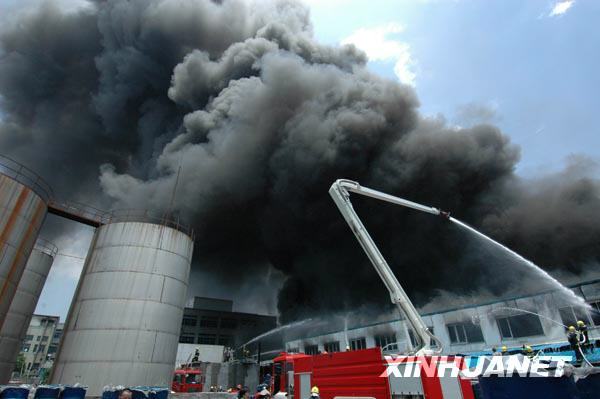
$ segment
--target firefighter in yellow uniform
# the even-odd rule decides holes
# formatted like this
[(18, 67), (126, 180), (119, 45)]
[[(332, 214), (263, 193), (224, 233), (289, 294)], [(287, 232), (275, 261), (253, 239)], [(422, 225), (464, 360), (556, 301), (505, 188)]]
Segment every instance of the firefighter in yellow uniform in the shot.
[(319, 393), (319, 388), (317, 386), (313, 386), (311, 390), (311, 394), (310, 399), (318, 399), (320, 398)]

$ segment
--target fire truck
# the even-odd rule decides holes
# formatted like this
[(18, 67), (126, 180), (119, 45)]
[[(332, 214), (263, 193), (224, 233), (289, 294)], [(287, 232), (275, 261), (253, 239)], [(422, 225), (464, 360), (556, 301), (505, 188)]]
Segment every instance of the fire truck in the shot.
[[(373, 348), (346, 352), (324, 353), (317, 355), (293, 354), (283, 353), (274, 360), (272, 374), (272, 392), (279, 393), (276, 397), (285, 396), (289, 398), (308, 399), (311, 394), (311, 387), (315, 386), (319, 387), (321, 399), (348, 398), (403, 399), (474, 399), (474, 392), (470, 381), (459, 376), (445, 375), (441, 377), (438, 371), (446, 363), (453, 362), (460, 368), (465, 368), (460, 363), (461, 359), (452, 357), (436, 357), (432, 363), (432, 356), (406, 357), (397, 358), (399, 371), (404, 371), (408, 366), (412, 370), (409, 377), (403, 373), (395, 374), (386, 372), (388, 362), (384, 358), (380, 348)], [(433, 366), (434, 374), (428, 376), (426, 369)], [(413, 372), (416, 368), (420, 368), (419, 373)]]
[(171, 389), (174, 392), (181, 393), (202, 392), (203, 388), (203, 378), (201, 370), (197, 367), (182, 365), (182, 367), (175, 370), (173, 375), (173, 379)]
[[(351, 193), (365, 196), (439, 216), (449, 219), (449, 214), (436, 208), (426, 206), (361, 186), (357, 182), (341, 179), (333, 183), (329, 192), (338, 208), (388, 290), (392, 301), (406, 317), (420, 343), (407, 354), (415, 356), (396, 357), (398, 370), (431, 368), (434, 364), (434, 373), (423, 372), (417, 373), (399, 373), (391, 374), (386, 370), (390, 360), (384, 358), (381, 348), (377, 348), (312, 355), (283, 353), (274, 360), (273, 369), (272, 392), (298, 399), (306, 399), (310, 397), (311, 386), (319, 387), (321, 399), (347, 398), (402, 399), (474, 399), (474, 394), (470, 382), (459, 375), (441, 377), (437, 371), (445, 362), (460, 363), (460, 358), (434, 356), (442, 350), (442, 343), (431, 333), (407, 295), (356, 213), (350, 200)], [(437, 342), (437, 351), (432, 350), (431, 344), (432, 340)]]

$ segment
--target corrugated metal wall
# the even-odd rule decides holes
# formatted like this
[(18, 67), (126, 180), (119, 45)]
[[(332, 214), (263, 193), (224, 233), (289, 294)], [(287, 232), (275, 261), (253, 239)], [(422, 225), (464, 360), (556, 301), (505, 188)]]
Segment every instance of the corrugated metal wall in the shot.
[(47, 205), (38, 194), (25, 185), (7, 176), (0, 174), (0, 327), (4, 322), (21, 277), (47, 211)]
[(100, 396), (103, 387), (109, 384), (170, 386), (175, 361), (193, 249), (193, 241), (189, 236), (175, 229), (155, 224), (134, 222), (122, 222), (109, 224), (99, 227), (95, 233), (73, 304), (70, 309), (61, 346), (52, 377), (52, 382), (70, 384), (81, 383), (89, 386), (88, 396)]
[[(4, 323), (0, 331), (0, 384), (8, 383), (21, 346), (22, 341), (25, 336), (33, 313), (35, 309), (56, 253), (56, 247), (46, 242), (38, 241), (29, 258)], [(51, 344), (47, 341), (46, 345)]]

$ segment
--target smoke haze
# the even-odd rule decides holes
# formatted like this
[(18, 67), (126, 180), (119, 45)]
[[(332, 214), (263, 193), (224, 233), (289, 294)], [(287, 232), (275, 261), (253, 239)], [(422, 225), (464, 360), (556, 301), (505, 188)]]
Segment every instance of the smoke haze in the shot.
[[(547, 269), (579, 274), (600, 258), (600, 189), (597, 166), (589, 159), (573, 156), (563, 172), (535, 180), (523, 180), (514, 173), (521, 152), (500, 130), (487, 123), (464, 128), (448, 125), (443, 119), (422, 117), (414, 89), (374, 75), (366, 69), (366, 55), (352, 46), (323, 46), (314, 40), (308, 9), (294, 0), (273, 1), (109, 0), (90, 3), (88, 7), (66, 12), (49, 1), (4, 21), (0, 39), (0, 151), (44, 175), (59, 197), (82, 201), (104, 208), (143, 208), (169, 210), (193, 226), (197, 235), (192, 286), (196, 294), (256, 300), (259, 307), (279, 310), (282, 320), (293, 320), (309, 314), (338, 311), (352, 307), (387, 303), (387, 294), (328, 195), (328, 188), (336, 178), (350, 178), (367, 186), (452, 212)], [(423, 305), (441, 290), (465, 296), (484, 290), (494, 296), (539, 289), (504, 262), (440, 219), (359, 199), (356, 208), (410, 295)]]

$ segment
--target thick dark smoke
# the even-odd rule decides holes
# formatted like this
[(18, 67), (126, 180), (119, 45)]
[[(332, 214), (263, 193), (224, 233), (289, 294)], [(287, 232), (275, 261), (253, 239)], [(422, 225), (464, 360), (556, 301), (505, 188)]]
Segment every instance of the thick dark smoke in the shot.
[[(577, 274), (600, 257), (600, 186), (596, 171), (584, 168), (590, 161), (575, 158), (565, 172), (536, 181), (523, 181), (514, 174), (520, 151), (491, 124), (459, 129), (420, 115), (414, 90), (367, 72), (365, 55), (352, 46), (328, 47), (314, 41), (307, 8), (295, 1), (130, 0), (94, 2), (81, 11), (66, 13), (49, 3), (10, 19), (0, 38), (1, 150), (43, 173), (61, 196), (84, 200), (105, 207), (150, 208), (165, 211), (171, 205), (177, 173), (181, 171), (171, 211), (193, 224), (196, 232), (195, 268), (203, 280), (226, 296), (271, 298), (284, 276), (277, 304), (284, 320), (361, 305), (386, 303), (387, 294), (326, 192), (336, 178), (356, 179), (362, 184), (454, 212), (549, 269), (566, 269)], [(470, 295), (482, 286), (497, 296), (514, 290), (515, 273), (505, 273), (503, 262), (486, 268), (487, 254), (455, 227), (436, 218), (359, 199), (358, 210), (410, 294), (423, 304), (438, 290)]]

